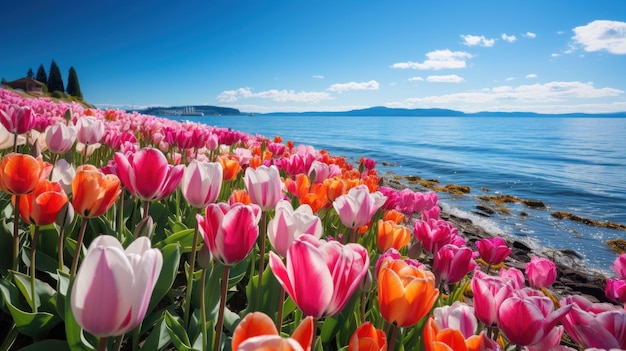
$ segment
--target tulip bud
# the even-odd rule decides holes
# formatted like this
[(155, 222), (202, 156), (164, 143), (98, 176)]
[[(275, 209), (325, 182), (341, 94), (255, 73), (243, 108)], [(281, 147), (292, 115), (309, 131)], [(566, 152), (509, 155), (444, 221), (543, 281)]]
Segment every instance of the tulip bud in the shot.
[(39, 142), (35, 141), (32, 145), (30, 149), (30, 155), (36, 158), (40, 156), (41, 156), (41, 148), (39, 144)]
[(57, 215), (56, 222), (57, 225), (62, 228), (69, 229), (73, 221), (75, 214), (74, 208), (73, 207), (70, 202), (67, 202), (61, 209), (58, 213)]
[(70, 109), (67, 109), (64, 114), (64, 118), (68, 124), (72, 119), (72, 113)]
[(197, 257), (197, 262), (199, 267), (203, 269), (206, 269), (210, 267), (213, 259), (210, 249), (205, 245), (202, 245), (202, 247), (199, 252), (198, 250)]
[(153, 218), (149, 215), (148, 215), (138, 222), (137, 226), (135, 228), (134, 233), (134, 237), (137, 238), (143, 236), (150, 238), (151, 235), (153, 231), (154, 225)]

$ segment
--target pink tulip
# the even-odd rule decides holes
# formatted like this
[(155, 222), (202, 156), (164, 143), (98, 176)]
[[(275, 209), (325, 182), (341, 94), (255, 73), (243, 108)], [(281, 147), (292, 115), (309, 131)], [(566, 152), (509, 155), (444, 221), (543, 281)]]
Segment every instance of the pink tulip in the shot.
[(551, 260), (537, 256), (533, 256), (530, 261), (526, 266), (526, 273), (530, 286), (536, 288), (542, 288), (551, 286), (556, 280), (557, 275), (556, 266)]
[(622, 280), (626, 280), (626, 253), (619, 255), (614, 262), (612, 266), (618, 278)]
[(117, 165), (117, 174), (125, 187), (133, 195), (145, 201), (149, 201), (160, 200), (166, 197), (175, 190), (184, 173), (185, 165), (179, 165), (175, 166), (169, 165), (167, 159), (160, 150), (153, 148), (144, 148), (133, 154), (127, 156), (118, 152), (113, 155)]
[(569, 336), (585, 348), (614, 349), (626, 349), (626, 310), (620, 307), (606, 303), (592, 303), (583, 297), (579, 296), (568, 296), (560, 301), (561, 305), (571, 305), (571, 310), (562, 318), (562, 323)]
[(87, 145), (92, 144), (99, 143), (104, 136), (105, 132), (105, 126), (104, 121), (90, 116), (85, 116), (78, 119), (76, 124), (77, 130), (77, 140), (82, 143)]
[(273, 273), (285, 290), (304, 314), (316, 318), (335, 315), (343, 309), (368, 272), (369, 260), (367, 250), (359, 244), (351, 244), (343, 245), (336, 241), (327, 241), (320, 240), (311, 235), (301, 235), (291, 246), (287, 251), (286, 266), (277, 254), (270, 252), (270, 266)]
[(554, 312), (554, 304), (551, 299), (547, 297), (540, 292), (529, 288), (514, 291), (511, 295), (502, 302), (498, 309), (498, 327), (504, 335), (511, 343), (522, 346), (534, 345), (544, 340), (560, 320), (572, 307), (568, 305), (560, 308)]
[(341, 175), (341, 169), (337, 165), (333, 164), (327, 164), (316, 160), (312, 162), (307, 174), (313, 183), (323, 183), (327, 179), (332, 178), (336, 176)]
[(475, 334), (478, 326), (478, 322), (474, 314), (474, 308), (466, 304), (456, 300), (452, 305), (435, 308), (433, 312), (435, 323), (440, 330), (448, 328), (461, 331), (465, 339), (467, 339)]
[(489, 327), (498, 325), (498, 310), (502, 302), (511, 294), (514, 289), (510, 284), (506, 284), (502, 278), (486, 274), (481, 271), (476, 270), (470, 284), (472, 288), (475, 314), (478, 320)]
[(569, 348), (565, 346), (560, 344), (564, 330), (564, 326), (560, 325), (552, 329), (544, 339), (540, 342), (526, 348), (526, 351), (543, 351), (547, 350), (552, 351), (576, 351), (576, 349)]
[(259, 229), (258, 224), (260, 220), (261, 211), (259, 206), (255, 205), (244, 205), (240, 203), (236, 203), (232, 207), (225, 203), (220, 203), (216, 204), (210, 203), (206, 210), (206, 216), (204, 217), (199, 214), (196, 216), (199, 226), (200, 233), (202, 234), (205, 243), (208, 247), (216, 260), (227, 266), (231, 266), (244, 260), (252, 249), (259, 235)]
[(77, 129), (73, 126), (67, 126), (61, 123), (59, 123), (48, 126), (45, 131), (45, 141), (48, 148), (52, 153), (61, 154), (68, 153), (66, 152), (70, 151), (76, 140), (77, 134)]
[(605, 293), (607, 298), (611, 300), (622, 304), (626, 303), (626, 281), (622, 280), (606, 279), (606, 286)]
[(514, 289), (521, 289), (526, 287), (524, 274), (519, 270), (513, 267), (507, 269), (501, 268), (498, 275), (502, 278), (505, 283), (510, 285)]
[(185, 169), (180, 184), (180, 188), (183, 195), (191, 206), (199, 209), (204, 208), (210, 203), (214, 203), (217, 199), (221, 190), (223, 170), (221, 164), (217, 162), (200, 162), (193, 159)]
[(430, 253), (434, 253), (435, 252), (445, 245), (451, 243), (454, 237), (458, 235), (458, 230), (450, 223), (444, 220), (430, 219), (427, 221), (416, 221), (414, 224), (414, 236), (422, 245), (425, 250)]
[(78, 271), (72, 288), (70, 301), (73, 314), (75, 319), (82, 328), (99, 337), (104, 337), (121, 335), (135, 328), (144, 319), (150, 300), (151, 296), (162, 267), (162, 255), (159, 250), (150, 248), (150, 240), (145, 237), (137, 238), (125, 251), (115, 236), (101, 235), (92, 242)]
[(16, 135), (25, 133), (34, 128), (36, 115), (30, 106), (22, 106), (13, 104), (6, 107), (6, 111), (0, 108), (0, 121), (5, 128), (11, 133)]
[(275, 216), (269, 221), (267, 231), (268, 237), (270, 242), (278, 254), (282, 257), (286, 257), (288, 249), (291, 245), (300, 235), (307, 234), (312, 235), (319, 239), (323, 235), (323, 230), (321, 220), (318, 216), (314, 215), (310, 206), (305, 204), (300, 205), (295, 211), (290, 202), (285, 200), (280, 200), (276, 206)]
[(440, 248), (435, 254), (432, 269), (439, 283), (448, 284), (453, 284), (459, 282), (464, 276), (475, 268), (476, 264), (473, 259), (473, 253), (471, 249), (467, 247), (461, 247), (451, 244), (447, 244)]
[(416, 212), (420, 212), (428, 210), (437, 205), (438, 199), (438, 195), (434, 192), (423, 193), (421, 192), (415, 192), (408, 188), (404, 188), (398, 192), (398, 209), (402, 212), (409, 214)]
[(385, 203), (386, 199), (382, 193), (378, 192), (370, 193), (369, 189), (364, 185), (359, 185), (350, 189), (348, 193), (337, 197), (333, 203), (333, 206), (337, 212), (342, 223), (348, 228), (358, 228), (366, 224), (370, 221), (377, 210)]
[(509, 255), (511, 251), (506, 242), (502, 238), (498, 237), (482, 239), (476, 242), (476, 244), (480, 257), (486, 262), (491, 265), (496, 265), (503, 262)]
[(282, 184), (279, 172), (277, 167), (273, 165), (269, 167), (261, 164), (256, 170), (250, 167), (246, 169), (244, 177), (245, 186), (251, 199), (252, 203), (259, 205), (264, 212), (275, 208), (276, 204), (283, 198), (282, 189)]

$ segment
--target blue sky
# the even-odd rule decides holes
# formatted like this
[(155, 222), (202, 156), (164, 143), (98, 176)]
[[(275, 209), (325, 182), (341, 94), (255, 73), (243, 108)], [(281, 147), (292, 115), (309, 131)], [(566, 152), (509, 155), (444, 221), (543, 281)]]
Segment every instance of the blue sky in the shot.
[(583, 112), (613, 112), (626, 110), (626, 1), (616, 0), (434, 1), (305, 1), (285, 0), (79, 1), (32, 0), (3, 3), (0, 13), (0, 76), (10, 81), (24, 76), (30, 67), (36, 72), (41, 63), (48, 70), (54, 58), (66, 82), (69, 66), (76, 68), (85, 100), (102, 107), (136, 108), (146, 106), (200, 105), (204, 104), (234, 107), (246, 112), (299, 111), (337, 111), (376, 106), (415, 108), (449, 108), (467, 112), (484, 111)]

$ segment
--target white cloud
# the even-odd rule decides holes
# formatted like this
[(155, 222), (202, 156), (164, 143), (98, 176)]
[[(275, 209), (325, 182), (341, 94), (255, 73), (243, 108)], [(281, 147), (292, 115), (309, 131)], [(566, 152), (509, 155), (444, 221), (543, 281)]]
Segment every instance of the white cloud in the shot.
[(461, 35), (464, 41), (463, 44), (469, 46), (477, 46), (492, 47), (495, 43), (495, 39), (487, 39), (487, 38), (483, 36), (467, 35)]
[(455, 74), (451, 75), (444, 75), (428, 76), (425, 80), (429, 82), (444, 83), (459, 83), (464, 81), (465, 80), (461, 77)]
[(424, 79), (422, 77), (418, 76), (410, 78), (409, 77), (409, 81), (424, 81)]
[(516, 79), (515, 77), (508, 77), (504, 80), (508, 81), (512, 81)]
[(517, 40), (516, 36), (514, 35), (509, 36), (505, 33), (504, 32), (501, 36), (502, 39), (506, 41), (511, 43)]
[(324, 76), (322, 75), (313, 75), (312, 78), (319, 79), (324, 79)]
[(533, 39), (536, 38), (536, 34), (532, 32), (528, 32), (523, 35), (523, 36), (527, 38)]
[(551, 57), (558, 57), (561, 55), (557, 53), (553, 53), (552, 52)]
[(379, 90), (379, 83), (373, 79), (368, 82), (359, 82), (339, 83), (331, 85), (327, 90), (332, 91), (341, 92), (353, 90)]
[(536, 74), (532, 73), (525, 76), (527, 77), (525, 78), (530, 79), (534, 79), (538, 77)]
[(255, 93), (249, 88), (238, 88), (240, 89), (224, 91), (217, 96), (216, 101), (223, 103), (231, 103), (236, 102), (242, 99), (254, 98), (267, 99), (278, 102), (289, 102), (312, 103), (316, 103), (325, 100), (333, 99), (327, 92), (296, 92), (292, 90), (277, 90), (273, 89)]
[(466, 60), (472, 58), (471, 53), (460, 51), (452, 51), (447, 49), (445, 50), (436, 50), (426, 54), (427, 58), (423, 63), (419, 63), (410, 61), (406, 62), (396, 63), (390, 66), (391, 68), (428, 70), (453, 69), (466, 68)]
[(606, 51), (613, 54), (626, 54), (626, 23), (622, 22), (605, 20), (596, 20), (584, 26), (575, 27), (573, 30), (575, 34), (572, 38), (575, 42), (583, 46), (584, 50), (588, 52), (599, 51)]

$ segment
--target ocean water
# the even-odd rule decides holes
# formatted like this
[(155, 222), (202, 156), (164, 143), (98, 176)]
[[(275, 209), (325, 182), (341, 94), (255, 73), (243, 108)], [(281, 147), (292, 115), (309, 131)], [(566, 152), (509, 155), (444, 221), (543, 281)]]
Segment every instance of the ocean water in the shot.
[[(263, 135), (269, 138), (279, 135), (288, 140), (328, 150), (331, 154), (344, 156), (356, 163), (361, 156), (374, 159), (381, 174), (392, 172), (402, 176), (415, 175), (427, 179), (437, 179), (443, 184), (467, 185), (472, 189), (470, 194), (459, 197), (441, 193), (440, 201), (447, 210), (472, 219), (495, 235), (514, 237), (541, 251), (571, 249), (582, 256), (581, 260), (561, 259), (573, 265), (581, 264), (588, 268), (612, 276), (611, 264), (617, 256), (606, 244), (606, 240), (626, 237), (625, 231), (590, 226), (569, 220), (558, 220), (549, 215), (555, 211), (565, 211), (590, 219), (626, 224), (626, 119), (612, 118), (502, 117), (402, 117), (272, 116), (258, 115), (253, 117), (243, 116), (210, 116), (181, 118), (215, 126), (235, 129), (246, 133)], [(486, 217), (475, 214), (479, 195), (509, 194), (525, 199), (542, 201), (548, 209), (534, 210), (519, 204), (507, 205), (512, 214), (496, 214)]]

